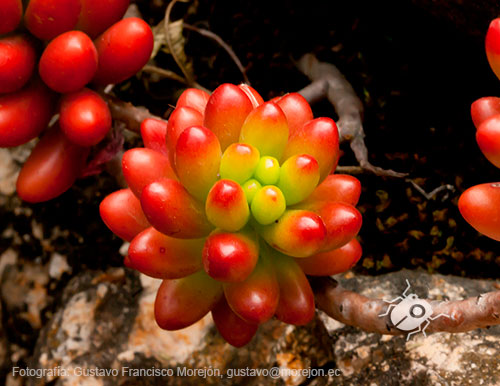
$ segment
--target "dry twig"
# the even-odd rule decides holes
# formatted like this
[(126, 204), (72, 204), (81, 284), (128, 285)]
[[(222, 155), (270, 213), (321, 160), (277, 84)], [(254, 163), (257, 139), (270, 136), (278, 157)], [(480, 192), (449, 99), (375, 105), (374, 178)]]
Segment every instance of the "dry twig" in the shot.
[(173, 46), (172, 39), (170, 32), (170, 15), (174, 5), (179, 1), (183, 0), (172, 0), (169, 4), (166, 9), (164, 21), (165, 37), (171, 54), (178, 66), (181, 70), (185, 78), (188, 85), (194, 86), (194, 80), (190, 72), (185, 67), (181, 60), (178, 56), (176, 51)]
[(142, 69), (142, 71), (158, 75), (161, 77), (170, 79), (176, 81), (185, 85), (189, 86), (189, 85), (186, 79), (172, 71), (165, 69), (152, 65), (145, 65)]
[(446, 200), (449, 196), (449, 191), (453, 192), (455, 191), (455, 187), (451, 184), (447, 184), (439, 186), (428, 193), (422, 188), (414, 181), (410, 179), (406, 179), (406, 181), (411, 183), (414, 188), (428, 200), (430, 200), (434, 198), (439, 192), (444, 191), (448, 191), (443, 198), (442, 201)]
[(339, 119), (337, 123), (341, 141), (349, 141), (357, 160), (362, 168), (379, 176), (404, 177), (408, 174), (396, 172), (392, 170), (386, 170), (371, 164), (368, 159), (368, 151), (364, 142), (364, 132), (362, 123), (363, 113), (363, 105), (351, 85), (333, 64), (321, 62), (312, 54), (306, 54), (301, 58), (297, 64), (298, 68), (307, 76), (311, 79), (312, 83), (298, 92), (310, 103), (317, 101), (326, 97), (334, 107)]
[(250, 86), (250, 82), (247, 76), (246, 71), (244, 67), (232, 48), (219, 36), (210, 30), (199, 28), (195, 26), (183, 23), (185, 29), (191, 30), (196, 32), (203, 36), (207, 37), (213, 40), (219, 44), (228, 54), (234, 62), (240, 71), (243, 77), (245, 83), (249, 84)]
[(175, 73), (175, 72), (152, 65), (145, 65), (142, 69), (142, 71), (158, 75), (161, 77), (170, 79), (181, 83), (186, 86), (196, 88), (204, 91), (210, 94), (210, 91), (195, 81), (191, 84), (184, 78)]

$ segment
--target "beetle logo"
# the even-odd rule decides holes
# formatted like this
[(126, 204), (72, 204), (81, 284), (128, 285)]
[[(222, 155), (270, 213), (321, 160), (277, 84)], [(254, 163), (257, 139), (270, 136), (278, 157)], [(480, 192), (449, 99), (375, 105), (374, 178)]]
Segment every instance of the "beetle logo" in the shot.
[[(408, 280), (406, 280), (407, 286), (403, 294), (390, 301), (385, 300), (383, 301), (390, 304), (386, 312), (378, 316), (383, 317), (390, 314), (389, 319), (394, 326), (400, 330), (409, 332), (406, 340), (408, 341), (411, 335), (421, 332), (426, 336), (425, 330), (429, 325), (431, 321), (441, 317), (446, 317), (450, 318), (450, 316), (446, 314), (439, 314), (435, 316), (432, 316), (433, 310), (429, 302), (423, 299), (421, 299), (414, 293), (407, 294), (411, 286)], [(395, 303), (399, 300), (399, 303)]]

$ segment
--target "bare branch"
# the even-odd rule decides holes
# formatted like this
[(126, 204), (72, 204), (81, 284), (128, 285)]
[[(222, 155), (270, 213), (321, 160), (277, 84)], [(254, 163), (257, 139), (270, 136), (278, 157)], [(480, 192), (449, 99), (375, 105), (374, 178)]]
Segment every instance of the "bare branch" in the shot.
[[(455, 187), (453, 185), (447, 184), (439, 186), (428, 193), (422, 188), (414, 181), (411, 179), (406, 179), (406, 181), (410, 182), (414, 188), (428, 200), (430, 200), (440, 192), (446, 190), (453, 192), (455, 191)], [(446, 200), (449, 195), (448, 191), (443, 198), (442, 201)]]
[[(313, 104), (320, 101), (326, 97), (328, 90), (328, 81), (325, 79), (321, 79), (313, 81), (308, 85), (298, 92), (311, 104)], [(305, 71), (299, 67), (299, 68), (303, 72)]]
[(312, 83), (299, 92), (310, 103), (323, 99), (325, 95), (334, 107), (339, 119), (337, 124), (341, 141), (349, 141), (352, 149), (360, 165), (364, 170), (369, 171), (377, 175), (402, 178), (408, 174), (383, 169), (372, 165), (368, 159), (368, 151), (364, 142), (364, 132), (362, 123), (363, 115), (363, 105), (351, 85), (333, 64), (321, 62), (312, 54), (306, 54), (301, 58), (297, 64), (298, 68), (307, 76), (311, 79)]
[(199, 28), (195, 26), (187, 24), (183, 24), (185, 29), (194, 31), (198, 33), (203, 36), (207, 37), (213, 40), (219, 44), (228, 54), (234, 62), (240, 71), (246, 84), (250, 85), (250, 82), (247, 76), (246, 71), (244, 67), (238, 57), (233, 50), (221, 37), (209, 30), (205, 29)]
[[(367, 331), (393, 335), (405, 335), (408, 331), (402, 331), (391, 325), (389, 316), (379, 317), (388, 308), (388, 303), (377, 299), (372, 299), (345, 289), (331, 277), (309, 277), (311, 285), (315, 293), (316, 304), (317, 308), (323, 311), (329, 316), (345, 324), (357, 327)], [(440, 302), (427, 300), (433, 308), (433, 315), (445, 314), (451, 318), (440, 317), (431, 322), (425, 332), (445, 332), (458, 333), (500, 324), (500, 291), (493, 291), (476, 297), (458, 301)]]
[(159, 75), (159, 76), (173, 80), (183, 84), (189, 86), (189, 85), (186, 79), (172, 71), (165, 69), (152, 65), (145, 65), (142, 69), (142, 71)]
[(178, 66), (181, 70), (187, 82), (190, 86), (195, 84), (191, 74), (185, 67), (181, 60), (178, 56), (176, 51), (173, 46), (172, 39), (170, 32), (170, 15), (174, 5), (179, 1), (185, 1), (183, 0), (172, 0), (169, 4), (166, 9), (164, 21), (165, 37), (171, 54)]
[(142, 69), (142, 71), (155, 74), (160, 76), (166, 78), (179, 82), (189, 87), (193, 87), (204, 91), (210, 94), (210, 91), (195, 81), (191, 84), (184, 78), (180, 76), (174, 72), (170, 70), (162, 68), (152, 65), (145, 65)]
[(350, 175), (362, 174), (364, 173), (364, 169), (360, 166), (337, 166), (335, 170), (337, 172), (335, 173), (344, 174), (352, 174)]

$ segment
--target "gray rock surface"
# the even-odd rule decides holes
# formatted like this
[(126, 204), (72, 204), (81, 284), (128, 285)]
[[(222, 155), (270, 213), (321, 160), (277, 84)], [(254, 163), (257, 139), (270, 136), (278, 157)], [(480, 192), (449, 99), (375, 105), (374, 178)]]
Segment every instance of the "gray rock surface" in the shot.
[[(409, 384), (472, 385), (500, 385), (500, 326), (458, 334), (438, 333), (425, 337), (421, 334), (414, 336), (407, 342), (405, 336), (384, 336), (364, 332), (337, 322), (320, 313), (320, 317), (334, 342), (332, 348), (336, 365), (342, 370), (342, 377), (334, 379), (336, 383), (343, 385), (361, 384), (392, 385)], [(400, 295), (406, 287), (405, 279), (409, 280), (413, 292), (421, 298), (428, 298), (436, 300), (458, 300), (498, 289), (500, 283), (486, 280), (474, 280), (451, 276), (429, 275), (425, 273), (404, 270), (395, 273), (374, 277), (343, 275), (338, 279), (344, 287), (370, 297), (390, 300)], [(318, 385), (326, 384), (333, 380), (318, 379), (311, 384)]]
[[(160, 282), (124, 269), (114, 269), (107, 272), (86, 272), (72, 279), (62, 295), (63, 306), (55, 313), (51, 321), (41, 332), (30, 368), (42, 369), (61, 368), (69, 372), (59, 377), (49, 376), (38, 378), (31, 377), (25, 379), (29, 385), (40, 385), (53, 381), (58, 385), (80, 385), (90, 381), (97, 385), (132, 384), (153, 384), (165, 382), (172, 384), (200, 384), (200, 376), (136, 377), (134, 371), (138, 369), (171, 369), (175, 373), (190, 372), (201, 369), (219, 369), (225, 373), (227, 369), (256, 368), (267, 368), (269, 363), (285, 368), (304, 368), (325, 366), (332, 360), (328, 334), (322, 323), (318, 320), (305, 327), (297, 328), (273, 321), (262, 327), (258, 336), (246, 348), (236, 349), (224, 342), (217, 332), (209, 315), (193, 326), (180, 331), (170, 332), (161, 330), (155, 323), (153, 313), (154, 298)], [(78, 375), (97, 369), (113, 369), (119, 373), (119, 377), (97, 376), (83, 377)], [(268, 379), (264, 376), (247, 378), (249, 382), (266, 384)], [(213, 376), (206, 379), (208, 383), (221, 383), (221, 377)], [(289, 384), (300, 384), (304, 377), (289, 378)], [(235, 379), (223, 378), (223, 384), (233, 384)]]
[(25, 144), (14, 148), (0, 148), (0, 194), (5, 195), (10, 195), (15, 192), (16, 180), (22, 165), (29, 156), (32, 149), (37, 141), (37, 138)]
[[(163, 331), (156, 326), (153, 316), (153, 303), (159, 281), (120, 268), (104, 271), (91, 271), (82, 273), (72, 279), (62, 294), (62, 304), (51, 320), (42, 330), (30, 366), (34, 368), (62, 368), (69, 373), (62, 376), (23, 379), (28, 385), (41, 385), (53, 381), (58, 385), (147, 385), (152, 384), (193, 385), (202, 383), (231, 385), (244, 383), (253, 385), (280, 384), (294, 385), (305, 384), (377, 385), (426, 384), (459, 385), (477, 384), (494, 385), (500, 384), (500, 327), (460, 334), (437, 333), (426, 338), (422, 335), (416, 336), (407, 342), (405, 337), (393, 337), (364, 332), (337, 322), (319, 312), (315, 321), (304, 327), (293, 327), (273, 320), (261, 327), (257, 336), (249, 345), (241, 349), (232, 348), (218, 335), (209, 315), (188, 329), (172, 332)], [(338, 278), (344, 286), (369, 296), (392, 299), (404, 290), (407, 277), (418, 296), (436, 299), (459, 299), (496, 289), (493, 281), (466, 279), (406, 271), (375, 277), (356, 276), (349, 272)], [(228, 378), (227, 373), (239, 369), (270, 369), (275, 366), (282, 372), (276, 379), (264, 376)], [(140, 369), (173, 371), (156, 377), (136, 377), (134, 372)], [(115, 371), (115, 376), (97, 376), (83, 377), (79, 374), (97, 369)], [(331, 376), (311, 377), (298, 373), (300, 369), (331, 372)]]

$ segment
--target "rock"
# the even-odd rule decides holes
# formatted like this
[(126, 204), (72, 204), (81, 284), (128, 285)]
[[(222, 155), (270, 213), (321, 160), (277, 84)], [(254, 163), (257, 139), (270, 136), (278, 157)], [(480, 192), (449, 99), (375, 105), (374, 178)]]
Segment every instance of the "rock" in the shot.
[(0, 148), (0, 194), (7, 195), (12, 195), (16, 189), (16, 180), (22, 165), (28, 157), (37, 140), (33, 140), (24, 145), (8, 149), (4, 148)]
[[(172, 332), (161, 330), (156, 324), (153, 313), (154, 300), (160, 281), (121, 268), (105, 272), (95, 271), (82, 273), (72, 279), (62, 294), (62, 306), (40, 334), (31, 365), (32, 369), (64, 369), (68, 373), (38, 378), (28, 378), (28, 385), (39, 385), (54, 381), (56, 385), (83, 385), (91, 379), (92, 384), (113, 385), (118, 383), (145, 384), (167, 381), (171, 384), (200, 384), (200, 376), (212, 384), (221, 383), (229, 384), (246, 378), (253, 384), (266, 383), (269, 378), (264, 376), (247, 377), (232, 373), (222, 379), (218, 374), (225, 375), (227, 369), (267, 368), (269, 364), (283, 368), (303, 368), (323, 366), (332, 360), (329, 350), (329, 338), (323, 324), (317, 321), (303, 327), (287, 326), (277, 321), (272, 321), (261, 327), (260, 333), (249, 345), (241, 349), (235, 349), (224, 341), (218, 334), (209, 315), (194, 325), (182, 330)], [(84, 377), (79, 374), (92, 374), (97, 369), (106, 369), (117, 372), (117, 377), (96, 376)], [(164, 371), (164, 376), (155, 377), (137, 377), (139, 371), (155, 371)], [(293, 374), (285, 379), (288, 385), (298, 385), (304, 380), (303, 376)]]
[(70, 273), (73, 272), (71, 268), (68, 264), (66, 257), (56, 252), (52, 252), (49, 264), (49, 276), (54, 279), (59, 280), (65, 272)]
[(3, 309), (2, 325), (1, 330), (4, 335), (4, 347), (9, 356), (8, 360), (14, 365), (20, 361), (21, 365), (31, 353), (30, 349), (35, 343), (42, 326), (50, 315), (50, 306), (53, 300), (49, 293), (50, 282), (47, 267), (39, 261), (24, 260), (15, 248), (9, 248), (0, 255), (0, 298)]
[[(15, 253), (12, 249), (8, 249), (1, 257), (4, 267), (1, 273), (1, 299), (5, 307), (5, 311), (9, 316), (7, 323), (13, 330), (18, 330), (23, 335), (21, 331), (25, 330), (29, 327), (30, 333), (34, 330), (39, 330), (42, 326), (42, 311), (46, 308), (50, 301), (48, 297), (48, 291), (49, 277), (47, 267), (43, 266), (34, 262), (27, 261), (17, 262), (17, 257)], [(23, 339), (29, 339), (28, 336)], [(6, 261), (10, 261), (9, 265)]]
[(20, 168), (14, 161), (9, 150), (7, 149), (0, 149), (0, 193), (6, 195), (12, 195), (15, 191), (15, 187), (17, 178)]
[[(485, 384), (499, 384), (500, 331), (498, 327), (456, 335), (441, 333), (424, 338), (422, 334), (407, 341), (405, 337), (393, 337), (364, 332), (337, 322), (318, 312), (318, 317), (307, 326), (297, 327), (284, 324), (274, 320), (263, 325), (251, 343), (240, 349), (236, 349), (224, 342), (217, 332), (209, 315), (189, 328), (170, 332), (161, 330), (154, 321), (153, 308), (155, 294), (160, 282), (128, 270), (117, 268), (107, 271), (86, 271), (74, 277), (63, 292), (61, 307), (40, 334), (30, 366), (34, 369), (63, 369), (67, 373), (28, 379), (28, 385), (41, 385), (53, 381), (55, 385), (114, 385), (119, 384), (148, 385), (152, 384), (197, 385), (201, 383), (230, 385), (244, 383), (252, 385), (282, 384), (295, 385), (306, 383), (313, 385), (339, 384), (343, 385), (370, 384), (423, 384), (427, 383), (464, 384), (482, 379)], [(493, 288), (493, 282), (403, 271), (376, 277), (356, 276), (351, 273), (341, 276), (340, 280), (344, 286), (370, 296), (392, 299), (404, 290), (408, 277), (414, 291), (421, 297), (428, 296), (438, 299), (456, 299), (485, 292)], [(108, 376), (97, 371), (107, 371), (114, 376)], [(273, 372), (273, 377), (262, 372)], [(318, 376), (322, 372), (331, 376)]]
[(11, 366), (19, 362), (23, 363), (30, 353), (27, 347), (33, 346), (44, 319), (43, 314), (50, 298), (47, 294), (48, 276), (42, 265), (29, 261), (23, 261), (19, 256), (18, 252), (13, 248), (7, 248), (0, 256), (0, 309), (0, 319), (2, 323), (0, 330), (0, 380), (4, 380), (6, 375), (10, 372)]

